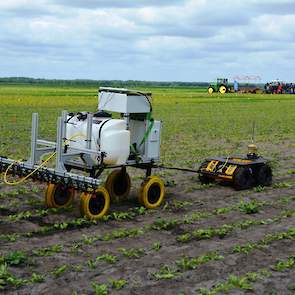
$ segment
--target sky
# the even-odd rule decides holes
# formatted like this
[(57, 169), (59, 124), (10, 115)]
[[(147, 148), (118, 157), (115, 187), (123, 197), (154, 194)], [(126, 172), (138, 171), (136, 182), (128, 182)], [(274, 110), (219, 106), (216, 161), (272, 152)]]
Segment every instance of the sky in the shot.
[(19, 76), (42, 78), (69, 79), (177, 81), (212, 81), (218, 77), (238, 78), (242, 80), (248, 77), (262, 81), (269, 81), (277, 78), (286, 81), (295, 81), (295, 0), (155, 0), (9, 0), (0, 2), (0, 77)]

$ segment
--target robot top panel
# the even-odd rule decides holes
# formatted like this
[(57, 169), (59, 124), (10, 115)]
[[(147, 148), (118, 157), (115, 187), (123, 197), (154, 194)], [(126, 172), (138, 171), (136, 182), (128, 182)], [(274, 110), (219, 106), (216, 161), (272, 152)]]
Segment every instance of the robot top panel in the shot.
[(117, 88), (99, 88), (99, 96), (98, 109), (101, 111), (106, 111), (124, 113), (147, 113), (151, 112), (151, 103), (150, 101), (151, 97), (151, 93), (144, 93), (140, 91), (132, 90)]

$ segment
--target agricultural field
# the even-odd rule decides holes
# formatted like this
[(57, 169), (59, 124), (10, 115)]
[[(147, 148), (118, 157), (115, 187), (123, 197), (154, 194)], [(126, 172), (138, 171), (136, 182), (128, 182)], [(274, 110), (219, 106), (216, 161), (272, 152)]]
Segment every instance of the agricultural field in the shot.
[[(207, 95), (205, 89), (181, 88), (152, 88), (153, 97), (154, 118), (163, 120), (162, 148), (162, 163), (169, 166), (197, 169), (202, 160), (207, 157), (235, 153), (246, 153), (247, 145), (251, 142), (253, 121), (256, 125), (255, 140), (261, 154), (272, 159), (274, 179), (272, 187), (257, 187), (251, 190), (235, 191), (231, 187), (214, 184), (201, 185), (196, 174), (170, 170), (156, 169), (152, 172), (164, 179), (166, 186), (166, 198), (163, 206), (157, 210), (147, 210), (139, 205), (137, 199), (139, 187), (144, 177), (143, 171), (128, 169), (132, 179), (132, 189), (128, 199), (112, 204), (110, 213), (100, 222), (91, 222), (80, 217), (78, 192), (72, 206), (65, 209), (48, 209), (44, 207), (44, 192), (47, 185), (29, 181), (18, 186), (9, 187), (0, 182), (0, 294), (69, 294), (73, 295), (92, 294), (102, 295), (113, 294), (203, 294), (295, 294), (295, 97), (291, 95), (271, 95), (245, 94)], [(0, 155), (19, 159), (28, 158), (30, 138), (31, 112), (40, 113), (40, 137), (55, 140), (56, 118), (64, 108), (69, 111), (95, 111), (97, 107), (97, 88), (61, 88), (17, 86), (0, 86)]]

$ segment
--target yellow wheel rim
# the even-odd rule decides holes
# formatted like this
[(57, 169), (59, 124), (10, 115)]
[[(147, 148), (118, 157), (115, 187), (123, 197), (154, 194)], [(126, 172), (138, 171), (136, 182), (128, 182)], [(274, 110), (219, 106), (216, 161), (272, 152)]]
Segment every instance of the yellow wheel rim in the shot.
[(163, 201), (165, 194), (165, 189), (163, 181), (158, 177), (156, 176), (150, 176), (145, 180), (141, 186), (139, 197), (139, 200), (141, 204), (147, 208), (152, 209), (159, 207)]
[(214, 92), (214, 89), (211, 87), (208, 88), (208, 93), (211, 94)]
[(74, 197), (75, 192), (73, 188), (67, 188), (59, 184), (48, 184), (48, 185), (45, 192), (45, 203), (48, 208), (60, 208), (69, 206), (72, 202)]
[(227, 89), (226, 88), (225, 86), (220, 86), (219, 91), (221, 94), (225, 94)]
[(118, 201), (119, 199), (123, 199), (127, 197), (129, 194), (131, 186), (131, 181), (129, 176), (127, 172), (123, 174), (121, 170), (115, 170), (111, 172), (107, 178), (105, 185), (105, 187), (107, 190), (109, 194), (112, 201)]
[(82, 193), (81, 195), (80, 206), (81, 214), (82, 216), (92, 220), (97, 220), (101, 218), (107, 214), (109, 210), (110, 206), (110, 197), (108, 192), (104, 187), (100, 187), (95, 190), (95, 192), (87, 193)]

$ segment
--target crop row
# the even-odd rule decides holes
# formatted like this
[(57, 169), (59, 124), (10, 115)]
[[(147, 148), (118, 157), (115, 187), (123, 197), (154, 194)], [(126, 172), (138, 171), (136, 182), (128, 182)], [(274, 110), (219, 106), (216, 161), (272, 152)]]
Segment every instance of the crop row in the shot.
[(16, 189), (8, 190), (9, 191), (4, 191), (0, 192), (0, 199), (4, 199), (14, 197), (20, 195), (31, 193), (31, 192), (36, 193), (40, 192), (40, 189), (36, 187), (29, 188), (25, 186), (20, 186)]
[(196, 269), (197, 267), (210, 261), (220, 260), (224, 260), (226, 254), (237, 253), (248, 253), (256, 249), (259, 249), (269, 245), (273, 242), (282, 240), (291, 239), (293, 240), (295, 237), (295, 227), (293, 227), (288, 230), (280, 232), (275, 234), (268, 234), (260, 240), (254, 243), (243, 245), (235, 245), (226, 253), (219, 252), (217, 251), (213, 252), (209, 252), (203, 255), (191, 258), (185, 256), (180, 259), (176, 260), (172, 265), (162, 265), (158, 271), (151, 273), (151, 277), (158, 280), (163, 279), (169, 279), (174, 278), (182, 273), (182, 272)]
[[(7, 266), (17, 266), (28, 263), (29, 257), (19, 251), (0, 257), (0, 287), (3, 288), (8, 285), (18, 287), (31, 283), (39, 283), (44, 281), (50, 275), (57, 277), (59, 277), (68, 270), (71, 269), (78, 272), (82, 271), (83, 265), (62, 265), (53, 270), (48, 274), (39, 275), (35, 273), (28, 279), (21, 279), (14, 276), (9, 272)], [(191, 258), (185, 256), (175, 261), (174, 266), (163, 265), (160, 270), (151, 274), (152, 278), (158, 280), (167, 279), (171, 279), (181, 274), (182, 272), (195, 269), (199, 266), (207, 263), (211, 261), (221, 260), (225, 259), (225, 253), (210, 252), (203, 255)], [(255, 243), (252, 243), (251, 249), (248, 248), (247, 253), (253, 250), (269, 245), (274, 241), (290, 239), (294, 239), (295, 235), (295, 228), (291, 228), (287, 231), (283, 231), (275, 234), (269, 234)], [(87, 260), (85, 264), (89, 269), (95, 269), (100, 262), (105, 262), (109, 264), (115, 264), (120, 260), (120, 256), (106, 253), (91, 259)], [(137, 248), (131, 248), (127, 249), (123, 248), (118, 249), (122, 256), (130, 259), (135, 258), (139, 258), (146, 254), (147, 249)], [(109, 289), (109, 287), (119, 289), (126, 285), (127, 281), (121, 278), (120, 280), (111, 280), (111, 284), (101, 284), (101, 285), (93, 283), (92, 286), (96, 291), (103, 289)], [(61, 246), (59, 248), (43, 249), (35, 250), (32, 255), (41, 256), (46, 256), (63, 250)], [(234, 245), (227, 253), (246, 253), (243, 251), (236, 251), (249, 246)], [(155, 242), (149, 250), (160, 251), (161, 245)], [(282, 269), (287, 266), (282, 262), (277, 263), (277, 270)]]
[(286, 259), (278, 261), (268, 269), (262, 269), (255, 272), (249, 272), (244, 275), (239, 276), (231, 275), (224, 281), (216, 283), (211, 289), (202, 288), (196, 291), (201, 295), (214, 295), (220, 293), (228, 293), (234, 289), (238, 289), (246, 291), (254, 291), (253, 283), (257, 282), (258, 280), (262, 280), (267, 277), (271, 277), (272, 274), (271, 271), (281, 272), (294, 267), (295, 263), (295, 256), (291, 256)]
[(187, 232), (183, 234), (176, 237), (177, 241), (185, 243), (193, 239), (201, 240), (204, 239), (210, 239), (214, 237), (224, 238), (227, 235), (233, 231), (238, 229), (240, 230), (244, 230), (252, 226), (261, 225), (266, 225), (278, 222), (285, 218), (295, 217), (295, 209), (291, 209), (289, 210), (285, 210), (278, 215), (272, 218), (256, 220), (252, 219), (247, 219), (234, 223), (228, 224), (224, 224), (219, 227), (212, 227), (204, 229), (196, 229), (191, 232)]
[[(242, 201), (236, 205), (227, 207), (217, 208), (210, 212), (206, 212), (196, 211), (189, 215), (185, 215), (182, 219), (170, 219), (168, 220), (160, 218), (151, 224), (144, 227), (129, 229), (124, 229), (115, 230), (102, 236), (100, 234), (93, 237), (94, 240), (108, 240), (127, 237), (136, 233), (136, 235), (144, 234), (147, 230), (169, 230), (180, 224), (190, 224), (198, 220), (209, 218), (222, 214), (227, 214), (232, 211), (238, 209), (244, 212), (245, 208), (248, 208), (249, 212), (253, 211), (253, 207), (255, 208), (254, 212), (257, 212), (257, 208), (261, 208), (262, 206), (280, 204), (287, 204), (295, 199), (294, 195), (289, 197), (284, 197), (275, 202), (258, 202), (254, 201), (246, 202)], [(99, 221), (90, 221), (83, 218), (77, 218), (79, 219), (74, 219), (68, 222), (57, 223), (49, 226), (44, 226), (32, 232), (23, 233), (1, 234), (0, 236), (0, 240), (14, 242), (21, 237), (30, 237), (34, 235), (38, 235), (47, 234), (51, 232), (75, 228), (89, 227), (93, 224), (97, 224)], [(138, 215), (142, 215), (152, 211), (139, 207), (140, 208), (135, 208), (128, 212), (121, 212), (117, 213), (115, 212), (111, 215), (106, 216), (106, 220), (114, 219), (117, 220), (133, 219)], [(182, 236), (184, 237), (179, 236), (179, 240), (188, 240), (192, 237), (189, 233)]]
[[(253, 243), (242, 246), (238, 245), (234, 246), (232, 252), (247, 253), (251, 250), (262, 247), (275, 240), (287, 239), (294, 238), (295, 230), (294, 228), (287, 232), (274, 235), (269, 235), (257, 243)], [(177, 262), (176, 265), (182, 265), (183, 269), (196, 267), (197, 265), (205, 263), (212, 260), (219, 260), (224, 258), (221, 254), (213, 253), (208, 253), (205, 255), (191, 259), (185, 257)], [(20, 251), (16, 251), (1, 257), (0, 261), (6, 265), (8, 264), (12, 266), (23, 264), (27, 259), (26, 255)], [(33, 249), (32, 254), (36, 256), (50, 256), (63, 250), (63, 245), (54, 245), (46, 248)], [(131, 229), (131, 230), (123, 232), (114, 231), (105, 235), (102, 239), (104, 241), (114, 238), (118, 238), (134, 236), (143, 234), (143, 231), (135, 231)], [(88, 260), (87, 263), (88, 267), (95, 268), (100, 261), (104, 261), (110, 263), (115, 263), (119, 257), (106, 253), (97, 257), (93, 260)], [(123, 256), (130, 258), (138, 258), (146, 253), (142, 248), (135, 248), (125, 249), (123, 248), (119, 250)], [(154, 275), (158, 278), (172, 278), (178, 270), (171, 270), (171, 267), (167, 266), (163, 266), (159, 272)], [(277, 217), (270, 220), (266, 220), (267, 224), (275, 222), (288, 217), (294, 217), (295, 211), (294, 209), (292, 212), (288, 211), (284, 211)], [(91, 236), (93, 237), (84, 236), (84, 244), (89, 245), (98, 240), (102, 240), (98, 236)], [(160, 243), (155, 243), (152, 248), (153, 250), (158, 251), (161, 247)], [(63, 265), (52, 274), (59, 274), (65, 270)], [(76, 250), (80, 248), (82, 244), (77, 243), (72, 246), (72, 250)], [(249, 227), (249, 223), (242, 223), (245, 225), (240, 228), (244, 229)], [(255, 224), (266, 224), (263, 220), (261, 221), (256, 221)], [(20, 284), (17, 280), (12, 284)]]

